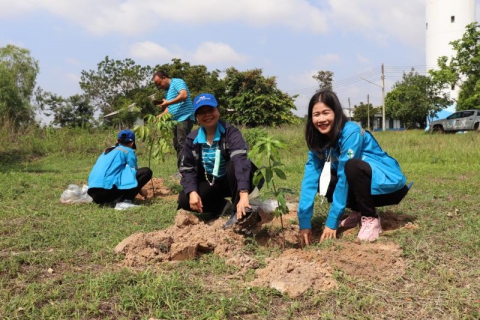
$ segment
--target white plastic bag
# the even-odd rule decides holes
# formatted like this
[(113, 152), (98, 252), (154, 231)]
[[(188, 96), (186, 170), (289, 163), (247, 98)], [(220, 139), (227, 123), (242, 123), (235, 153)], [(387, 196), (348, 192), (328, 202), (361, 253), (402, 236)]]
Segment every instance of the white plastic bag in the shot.
[(67, 189), (63, 192), (60, 198), (60, 202), (63, 203), (67, 204), (74, 203), (88, 203), (93, 201), (93, 199), (87, 194), (88, 186), (84, 184), (82, 188), (74, 184), (70, 184)]

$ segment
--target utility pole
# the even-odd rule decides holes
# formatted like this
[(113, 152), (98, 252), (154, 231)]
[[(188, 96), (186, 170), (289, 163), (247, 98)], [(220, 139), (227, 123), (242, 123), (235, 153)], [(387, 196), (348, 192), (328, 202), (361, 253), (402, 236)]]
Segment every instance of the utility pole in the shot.
[(351, 109), (350, 98), (348, 98), (348, 103), (349, 107), (348, 108), (349, 112), (349, 116), (350, 120), (349, 118), (350, 121), (352, 117), (351, 116)]
[(370, 121), (369, 108), (370, 110), (369, 105), (369, 94), (367, 94), (367, 129), (370, 130)]
[(382, 89), (382, 131), (384, 131), (386, 130), (385, 119), (385, 86), (384, 79), (385, 81), (384, 69), (384, 65), (382, 62), (381, 69), (381, 76), (382, 84), (381, 86), (362, 77), (359, 77), (363, 80), (379, 87)]
[(381, 68), (382, 74), (381, 78), (382, 80), (382, 130), (384, 131), (386, 130), (385, 109), (385, 79), (384, 70), (384, 66), (383, 62)]

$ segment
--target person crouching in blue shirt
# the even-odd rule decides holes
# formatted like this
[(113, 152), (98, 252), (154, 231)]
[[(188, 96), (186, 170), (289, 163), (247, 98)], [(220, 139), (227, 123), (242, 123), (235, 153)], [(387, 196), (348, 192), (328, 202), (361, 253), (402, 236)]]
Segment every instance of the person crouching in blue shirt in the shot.
[[(305, 132), (305, 138), (309, 150), (302, 183), (298, 210), (299, 226), (299, 239), (302, 244), (309, 244), (311, 235), (311, 219), (313, 214), (314, 200), (317, 192), (325, 196), (331, 205), (328, 214), (325, 227), (321, 236), (320, 242), (326, 239), (336, 239), (338, 227), (351, 228), (361, 224), (358, 239), (364, 241), (373, 241), (377, 239), (382, 230), (376, 207), (397, 204), (404, 198), (409, 189), (406, 185), (406, 179), (397, 161), (383, 150), (370, 132), (364, 130), (355, 122), (348, 121), (336, 94), (329, 90), (321, 90), (313, 95), (308, 106), (308, 117)], [(347, 206), (353, 211), (346, 219), (340, 220)]]
[(235, 127), (220, 119), (220, 114), (217, 101), (213, 95), (208, 93), (204, 93), (196, 96), (193, 103), (195, 116), (200, 127), (192, 132), (187, 136), (180, 168), (181, 178), (180, 182), (183, 188), (178, 197), (178, 208), (201, 213), (206, 212), (211, 213), (213, 217), (217, 217), (225, 213), (230, 203), (225, 197), (231, 197), (233, 205), (231, 217), (239, 220), (246, 216), (246, 209), (250, 207), (248, 195), (254, 188), (252, 181), (254, 173), (257, 169), (247, 157), (247, 146), (240, 131)]
[(133, 132), (129, 130), (123, 130), (119, 132), (116, 145), (108, 148), (100, 155), (92, 169), (88, 181), (88, 193), (96, 204), (117, 203), (127, 201), (131, 203), (139, 192), (145, 198), (146, 192), (141, 189), (152, 177), (152, 171), (146, 167), (139, 169), (137, 165), (137, 158), (134, 149), (136, 149), (135, 136)]

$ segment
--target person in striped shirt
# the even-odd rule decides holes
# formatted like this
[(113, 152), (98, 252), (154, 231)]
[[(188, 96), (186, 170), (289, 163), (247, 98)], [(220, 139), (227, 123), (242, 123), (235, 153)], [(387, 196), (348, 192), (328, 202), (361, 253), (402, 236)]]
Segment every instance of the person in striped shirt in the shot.
[[(170, 78), (168, 74), (164, 71), (157, 71), (153, 77), (153, 81), (158, 88), (165, 91), (165, 97), (160, 104), (156, 104), (162, 111), (158, 116), (159, 118), (168, 113), (170, 113), (172, 117), (177, 123), (173, 132), (173, 144), (177, 154), (177, 169), (179, 168), (187, 135), (191, 132), (194, 119), (192, 102), (188, 86), (184, 80), (179, 78)], [(179, 171), (173, 176), (178, 179), (180, 178)]]

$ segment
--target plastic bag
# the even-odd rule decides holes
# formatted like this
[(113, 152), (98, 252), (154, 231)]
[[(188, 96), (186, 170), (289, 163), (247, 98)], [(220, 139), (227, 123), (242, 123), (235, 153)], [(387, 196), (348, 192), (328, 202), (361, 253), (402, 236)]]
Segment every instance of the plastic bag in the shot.
[(63, 192), (60, 198), (60, 202), (63, 203), (69, 204), (70, 203), (88, 203), (93, 201), (93, 199), (87, 194), (88, 186), (84, 184), (82, 188), (74, 184), (70, 184), (67, 189)]
[(277, 200), (271, 199), (267, 199), (262, 201), (261, 199), (253, 199), (249, 201), (250, 205), (258, 207), (258, 210), (263, 213), (268, 214), (273, 214), (275, 210), (278, 206), (278, 204)]

